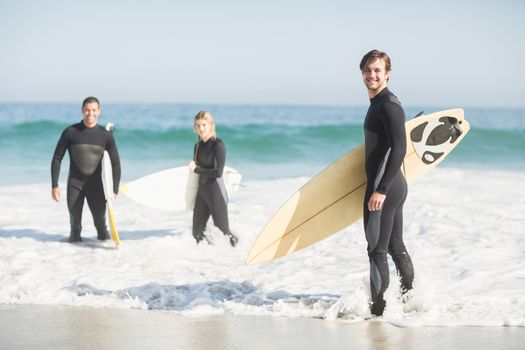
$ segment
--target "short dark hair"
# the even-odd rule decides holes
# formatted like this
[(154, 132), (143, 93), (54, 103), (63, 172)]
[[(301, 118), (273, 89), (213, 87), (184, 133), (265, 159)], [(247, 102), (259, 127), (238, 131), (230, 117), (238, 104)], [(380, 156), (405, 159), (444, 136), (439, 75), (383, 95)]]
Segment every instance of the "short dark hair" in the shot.
[(363, 72), (367, 65), (372, 62), (378, 59), (382, 59), (385, 63), (385, 69), (388, 73), (391, 69), (391, 61), (389, 55), (384, 52), (374, 49), (364, 55), (360, 63), (360, 68), (361, 72)]
[(95, 97), (90, 96), (90, 97), (85, 98), (82, 104), (82, 109), (84, 108), (86, 104), (91, 103), (97, 103), (97, 104), (100, 108), (100, 103), (98, 99)]

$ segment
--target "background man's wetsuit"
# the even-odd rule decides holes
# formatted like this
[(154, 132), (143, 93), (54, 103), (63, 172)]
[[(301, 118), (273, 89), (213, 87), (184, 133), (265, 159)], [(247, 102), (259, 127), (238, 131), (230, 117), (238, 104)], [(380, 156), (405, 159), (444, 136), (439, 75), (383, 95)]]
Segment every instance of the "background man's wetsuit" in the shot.
[[(366, 161), (365, 167), (368, 182), (364, 202), (364, 224), (370, 264), (370, 274), (372, 302), (371, 310), (374, 315), (382, 315), (385, 305), (383, 295), (389, 284), (389, 273), (387, 257), (387, 252), (391, 255), (401, 279), (401, 285), (403, 292), (411, 289), (414, 276), (412, 262), (403, 242), (403, 205), (407, 195), (407, 185), (404, 177), (400, 169), (406, 153), (405, 115), (402, 106), (395, 95), (386, 88), (370, 100), (371, 103), (364, 121)], [(374, 190), (387, 196), (380, 211), (369, 212), (367, 204)]]
[(61, 162), (67, 149), (69, 153), (70, 164), (67, 188), (67, 201), (70, 217), (71, 230), (70, 241), (81, 241), (80, 235), (82, 228), (82, 211), (85, 198), (92, 214), (98, 238), (103, 240), (109, 238), (106, 226), (106, 202), (103, 190), (101, 174), (101, 161), (105, 150), (107, 150), (111, 160), (113, 175), (113, 193), (118, 193), (121, 174), (120, 161), (115, 141), (111, 133), (98, 125), (92, 128), (87, 127), (81, 122), (70, 126), (64, 130), (56, 146), (51, 165), (52, 188), (58, 187), (58, 181)]
[(208, 221), (211, 214), (214, 223), (222, 232), (230, 238), (230, 243), (234, 246), (238, 240), (230, 233), (227, 209), (227, 204), (228, 200), (224, 182), (222, 177), (226, 158), (226, 151), (224, 143), (218, 137), (205, 142), (201, 140), (195, 144), (194, 151), (194, 159), (196, 164), (195, 173), (199, 174), (199, 187), (193, 213), (193, 235), (198, 243), (204, 238), (204, 232)]

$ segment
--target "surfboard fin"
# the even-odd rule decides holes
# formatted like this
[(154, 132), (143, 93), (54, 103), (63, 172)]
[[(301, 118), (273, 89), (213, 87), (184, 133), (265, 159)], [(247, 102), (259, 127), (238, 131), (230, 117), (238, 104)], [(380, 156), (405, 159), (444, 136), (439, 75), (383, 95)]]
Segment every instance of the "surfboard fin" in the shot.
[(105, 129), (111, 133), (113, 133), (113, 132), (115, 129), (114, 124), (110, 122), (109, 121), (106, 125)]
[(115, 218), (114, 213), (112, 207), (108, 207), (108, 214), (112, 239), (113, 239), (117, 248), (119, 247), (120, 243), (119, 235), (117, 230)]

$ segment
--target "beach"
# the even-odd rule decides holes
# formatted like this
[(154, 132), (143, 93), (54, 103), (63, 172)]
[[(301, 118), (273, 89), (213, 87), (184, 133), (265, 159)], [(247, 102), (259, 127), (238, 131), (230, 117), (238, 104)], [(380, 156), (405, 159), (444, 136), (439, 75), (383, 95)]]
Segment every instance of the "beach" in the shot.
[(454, 349), (471, 350), (500, 349), (513, 350), (522, 349), (525, 342), (525, 329), (517, 327), (433, 327), (401, 328), (378, 320), (355, 323), (346, 323), (341, 321), (327, 322), (318, 319), (259, 316), (235, 316), (231, 315), (186, 317), (167, 313), (135, 310), (100, 308), (30, 305), (17, 306), (11, 305), (0, 305), (0, 342), (2, 349), (117, 349), (215, 349), (219, 350), (250, 349), (270, 349), (274, 350), (297, 349), (383, 349), (387, 350), (434, 349)]
[[(78, 110), (70, 106), (0, 105), (1, 156), (9, 167), (0, 177), (0, 344), (9, 344), (8, 349), (29, 349), (41, 344), (50, 348), (122, 348), (161, 347), (245, 349), (332, 348), (369, 348), (402, 349), (435, 348), (488, 349), (494, 348), (517, 349), (524, 343), (525, 317), (525, 241), (522, 234), (525, 223), (525, 171), (523, 111), (503, 111), (508, 127), (485, 117), (489, 112), (465, 112), (473, 130), (444, 162), (411, 187), (405, 207), (404, 240), (415, 266), (414, 289), (401, 301), (395, 268), (390, 261), (390, 286), (385, 295), (387, 305), (383, 318), (370, 321), (369, 264), (361, 221), (312, 246), (284, 258), (250, 267), (244, 262), (257, 235), (282, 203), (321, 169), (362, 141), (361, 109), (289, 107), (217, 107), (219, 132), (228, 148), (228, 164), (243, 173), (242, 186), (229, 201), (229, 214), (232, 230), (240, 239), (235, 249), (210, 221), (207, 232), (214, 243), (196, 245), (191, 233), (191, 212), (170, 212), (145, 207), (120, 194), (114, 207), (122, 244), (118, 250), (112, 241), (98, 242), (88, 207), (84, 208), (82, 243), (68, 244), (69, 226), (66, 201), (67, 158), (63, 161), (60, 182), (64, 197), (58, 204), (51, 199), (49, 168), (52, 152), (61, 131)], [(117, 121), (115, 135), (123, 163), (123, 183), (165, 168), (182, 165), (191, 155), (194, 136), (186, 124), (195, 106), (172, 107), (161, 105), (141, 109), (148, 116), (136, 124), (132, 106), (110, 106), (105, 120)]]
[[(248, 349), (263, 350), (398, 349), (525, 350), (525, 107), (524, 70), (505, 70), (505, 57), (524, 62), (525, 1), (484, 2), (230, 1), (0, 1), (0, 350), (93, 349)], [(228, 229), (237, 238), (225, 236), (209, 219), (200, 245), (193, 239), (193, 210), (162, 210), (184, 199), (163, 185), (189, 187), (184, 179), (149, 177), (158, 189), (142, 191), (142, 198), (133, 196), (130, 183), (167, 170), (180, 169), (184, 177), (193, 159), (203, 166), (222, 163), (225, 152), (225, 165), (243, 176), (227, 199)], [(400, 168), (408, 178), (408, 195), (403, 203), (402, 242), (398, 214), (388, 246), (395, 253), (405, 245), (409, 255), (393, 254), (402, 271), (413, 262), (414, 279), (408, 267), (402, 283), (391, 256), (377, 264), (374, 247), (383, 247), (387, 210), (375, 212), (366, 229), (360, 216), (362, 187), (339, 193), (345, 182), (366, 182), (358, 170), (335, 170), (313, 190), (303, 189), (316, 175), (365, 143), (369, 182), (389, 197), (384, 208), (404, 197), (388, 185), (399, 149), (393, 141), (402, 139), (400, 102), (407, 124), (421, 124), (407, 133), (408, 157)], [(97, 178), (88, 179), (85, 186), (71, 180), (96, 173), (103, 148), (110, 153), (120, 193), (105, 209)], [(94, 195), (98, 231), (103, 239), (102, 211), (114, 234), (117, 228), (121, 241), (99, 240), (87, 202), (83, 205), (81, 229), (71, 212), (76, 189)], [(194, 117), (201, 111), (212, 113), (219, 157), (207, 157), (209, 146), (195, 146), (199, 139)], [(286, 249), (316, 242), (282, 258), (254, 263), (256, 241)], [(413, 184), (410, 179), (419, 160), (436, 166)], [(372, 316), (370, 306), (377, 291), (387, 304), (381, 317)], [(71, 125), (96, 120), (100, 128), (73, 132)], [(395, 95), (379, 108), (385, 85)], [(278, 212), (294, 216), (273, 226)], [(374, 51), (388, 60), (362, 60)], [(373, 160), (381, 163), (378, 174), (370, 171)], [(424, 122), (425, 116), (436, 113), (440, 119)], [(101, 129), (112, 123), (112, 138)], [(314, 213), (292, 205), (304, 202)], [(332, 227), (339, 231), (328, 237), (321, 236)], [(448, 142), (455, 146), (450, 154), (444, 153)], [(64, 141), (69, 149), (61, 160)], [(375, 217), (381, 220), (379, 238)], [(280, 224), (288, 230), (283, 240)], [(464, 111), (465, 120), (454, 119)]]

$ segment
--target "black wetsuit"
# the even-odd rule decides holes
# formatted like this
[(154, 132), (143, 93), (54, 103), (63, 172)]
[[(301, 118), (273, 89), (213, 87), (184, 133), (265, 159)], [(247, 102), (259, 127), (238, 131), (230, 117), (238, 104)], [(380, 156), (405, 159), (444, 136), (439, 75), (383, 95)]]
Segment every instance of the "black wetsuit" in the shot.
[(58, 187), (58, 181), (61, 162), (67, 149), (70, 157), (70, 166), (67, 187), (67, 201), (70, 217), (71, 230), (70, 235), (70, 241), (80, 241), (80, 235), (82, 228), (82, 210), (86, 198), (92, 215), (99, 239), (108, 239), (106, 224), (106, 202), (103, 190), (101, 174), (101, 161), (105, 150), (107, 150), (111, 160), (113, 175), (113, 193), (118, 193), (121, 171), (118, 151), (112, 134), (99, 125), (92, 128), (87, 127), (81, 122), (70, 126), (64, 130), (58, 142), (52, 159), (51, 168), (52, 188)]
[[(370, 100), (370, 105), (364, 123), (365, 138), (367, 187), (364, 202), (364, 224), (370, 263), (370, 278), (372, 301), (371, 312), (376, 315), (381, 315), (385, 306), (383, 295), (389, 284), (389, 271), (387, 257), (387, 252), (391, 255), (401, 279), (402, 292), (406, 292), (411, 289), (414, 276), (412, 262), (403, 242), (403, 205), (407, 195), (407, 185), (401, 170), (406, 151), (405, 115), (402, 106), (395, 95), (386, 88)], [(370, 197), (374, 191), (385, 194), (386, 198), (381, 210), (370, 212), (367, 205)]]
[(237, 241), (236, 237), (231, 234), (229, 226), (227, 207), (228, 199), (224, 182), (222, 177), (226, 158), (226, 151), (224, 143), (219, 138), (211, 139), (206, 142), (200, 141), (195, 144), (194, 151), (194, 159), (196, 163), (195, 173), (199, 174), (199, 187), (193, 213), (193, 235), (197, 243), (205, 238), (204, 233), (208, 221), (211, 214), (214, 223), (223, 233), (229, 237), (233, 246)]

